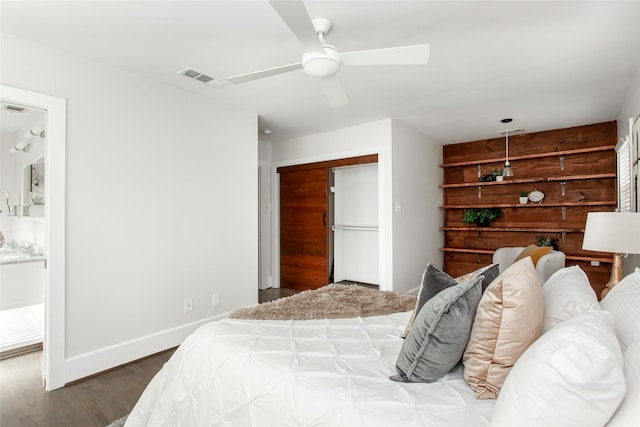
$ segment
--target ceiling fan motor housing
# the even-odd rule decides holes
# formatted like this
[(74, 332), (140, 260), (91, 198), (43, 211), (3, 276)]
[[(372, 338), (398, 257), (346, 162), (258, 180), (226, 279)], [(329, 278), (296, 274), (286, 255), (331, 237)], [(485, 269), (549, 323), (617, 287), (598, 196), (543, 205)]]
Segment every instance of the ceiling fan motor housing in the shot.
[(316, 77), (328, 77), (337, 73), (341, 64), (340, 55), (337, 49), (328, 45), (323, 45), (325, 53), (310, 52), (306, 51), (303, 53), (302, 62), (304, 71), (309, 75)]

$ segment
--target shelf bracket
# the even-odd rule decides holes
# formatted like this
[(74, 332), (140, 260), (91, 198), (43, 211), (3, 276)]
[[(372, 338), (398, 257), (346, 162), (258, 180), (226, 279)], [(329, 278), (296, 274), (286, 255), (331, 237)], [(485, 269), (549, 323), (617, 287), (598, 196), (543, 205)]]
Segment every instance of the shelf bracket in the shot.
[(478, 234), (478, 240), (481, 241), (482, 239), (482, 235), (481, 233), (483, 232), (479, 231), (477, 232)]
[(559, 157), (560, 163), (560, 170), (563, 171), (564, 171), (564, 167), (565, 159), (564, 155), (560, 155)]
[(481, 198), (482, 196), (482, 188), (481, 186), (477, 186), (477, 192), (478, 198)]
[(561, 189), (561, 196), (565, 197), (565, 189), (566, 183), (565, 181), (561, 181), (560, 183)]
[(481, 257), (478, 253), (477, 258), (478, 263), (481, 263)]
[(479, 163), (477, 166), (477, 177), (480, 178), (481, 176), (481, 166)]
[(562, 233), (562, 244), (565, 245), (566, 245), (566, 233), (564, 230)]
[(566, 221), (567, 212), (566, 207), (567, 206), (564, 206), (560, 209), (562, 209), (562, 221)]

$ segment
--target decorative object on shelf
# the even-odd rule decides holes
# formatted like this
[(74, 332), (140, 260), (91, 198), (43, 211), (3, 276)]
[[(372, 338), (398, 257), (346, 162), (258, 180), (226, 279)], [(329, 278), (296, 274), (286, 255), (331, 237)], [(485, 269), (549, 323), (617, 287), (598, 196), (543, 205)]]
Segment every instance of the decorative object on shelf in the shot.
[(640, 212), (588, 212), (583, 240), (582, 249), (603, 252), (613, 253), (613, 262), (610, 279), (600, 297), (604, 298), (611, 288), (617, 284), (623, 277), (622, 266), (622, 254), (640, 254)]
[(528, 198), (531, 202), (536, 203), (541, 203), (545, 196), (544, 193), (536, 188), (536, 189), (528, 194)]
[(498, 208), (482, 208), (477, 209), (468, 209), (464, 211), (462, 219), (463, 222), (468, 224), (473, 223), (480, 227), (486, 227), (490, 226), (491, 222), (495, 219), (503, 216), (503, 212)]
[(495, 176), (495, 180), (498, 181), (503, 181), (504, 177), (503, 176), (503, 168), (493, 169), (492, 175)]
[(486, 174), (488, 175), (483, 175), (480, 177), (480, 181), (483, 182), (487, 182), (496, 181), (496, 176), (492, 174)]
[[(505, 133), (505, 161), (504, 165), (503, 176), (513, 176), (513, 172), (510, 165), (509, 158), (509, 139), (508, 141), (509, 132), (514, 132), (523, 131), (520, 128), (516, 129), (507, 129), (504, 131), (500, 131), (499, 133)], [(501, 120), (501, 123), (507, 124), (513, 121), (513, 118), (506, 118)]]
[(554, 250), (558, 250), (558, 247), (556, 243), (555, 239), (552, 238), (547, 236), (548, 237), (542, 236), (536, 236), (536, 245), (542, 247), (546, 247), (546, 246), (554, 248), (552, 249)]
[(528, 200), (528, 193), (526, 192), (522, 192), (520, 193), (519, 202), (521, 204), (527, 204)]

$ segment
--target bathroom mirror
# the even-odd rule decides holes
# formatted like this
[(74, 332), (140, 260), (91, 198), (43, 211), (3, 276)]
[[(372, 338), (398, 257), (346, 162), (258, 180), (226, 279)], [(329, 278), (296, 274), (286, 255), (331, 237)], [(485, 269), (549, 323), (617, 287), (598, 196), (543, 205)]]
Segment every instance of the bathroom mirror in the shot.
[(21, 198), (22, 216), (29, 217), (44, 217), (45, 191), (45, 160), (43, 157), (28, 165), (23, 168), (22, 181), (22, 193)]

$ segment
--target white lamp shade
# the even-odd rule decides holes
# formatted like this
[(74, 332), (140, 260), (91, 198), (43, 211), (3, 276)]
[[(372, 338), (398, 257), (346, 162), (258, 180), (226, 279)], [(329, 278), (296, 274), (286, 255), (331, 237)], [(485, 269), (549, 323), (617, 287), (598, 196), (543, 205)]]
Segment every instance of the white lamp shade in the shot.
[(628, 254), (640, 254), (640, 212), (590, 212), (587, 216), (582, 248), (588, 250), (613, 253)]

